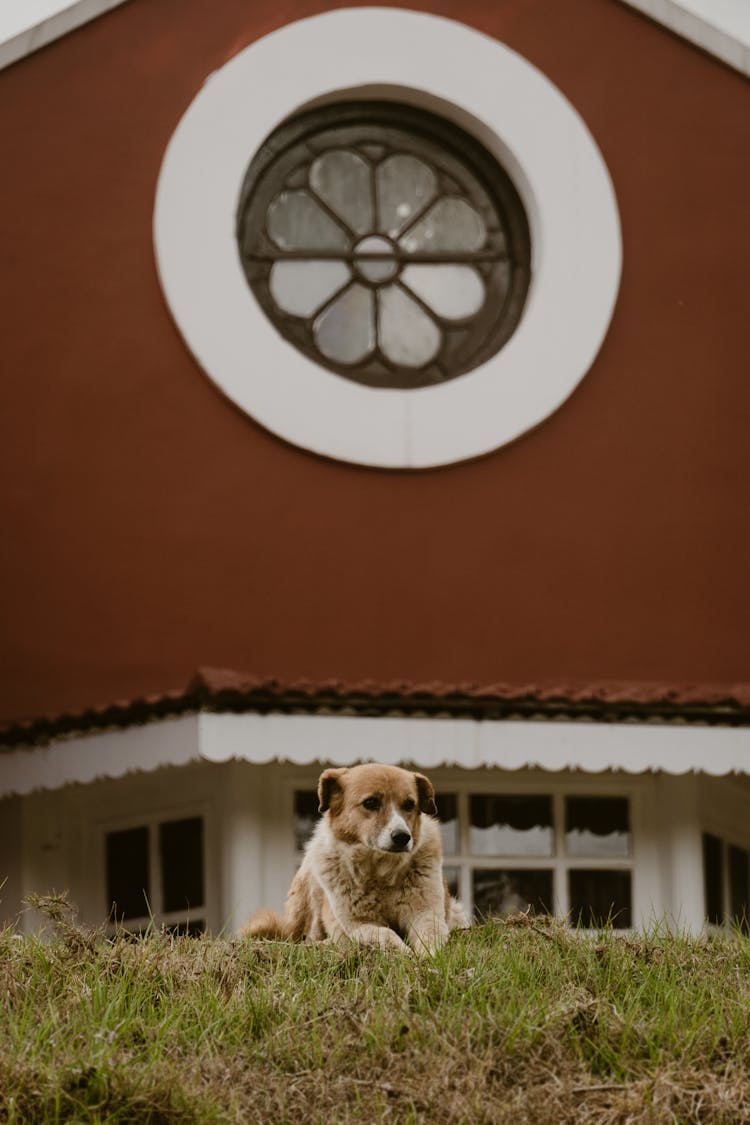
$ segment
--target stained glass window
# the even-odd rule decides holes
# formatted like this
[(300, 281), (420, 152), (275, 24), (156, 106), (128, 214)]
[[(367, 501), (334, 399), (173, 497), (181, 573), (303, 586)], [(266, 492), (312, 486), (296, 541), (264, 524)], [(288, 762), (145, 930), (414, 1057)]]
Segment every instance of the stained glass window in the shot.
[(503, 347), (520, 320), (529, 283), (530, 249), (528, 225), (520, 197), (506, 172), (477, 141), (455, 125), (422, 110), (393, 103), (363, 102), (339, 104), (300, 115), (284, 124), (269, 137), (247, 169), (237, 216), (237, 235), (242, 265), (252, 292), (281, 334), (316, 362), (360, 384), (407, 389), (436, 384), (468, 372)]

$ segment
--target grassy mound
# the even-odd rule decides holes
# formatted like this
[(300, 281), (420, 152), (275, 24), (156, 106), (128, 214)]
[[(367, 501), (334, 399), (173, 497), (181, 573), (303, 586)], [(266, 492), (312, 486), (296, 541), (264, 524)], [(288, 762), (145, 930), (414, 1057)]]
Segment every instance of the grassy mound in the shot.
[(698, 940), (658, 933), (633, 939), (608, 932), (592, 937), (572, 934), (559, 922), (517, 916), (455, 935), (437, 957), (420, 959), (358, 947), (304, 946), (204, 938), (177, 938), (165, 933), (109, 941), (79, 928), (53, 903), (58, 935), (49, 942), (0, 933), (0, 1120), (15, 1122), (341, 1122), (597, 1123), (679, 1122), (742, 1123), (750, 1122), (750, 940), (741, 936)]

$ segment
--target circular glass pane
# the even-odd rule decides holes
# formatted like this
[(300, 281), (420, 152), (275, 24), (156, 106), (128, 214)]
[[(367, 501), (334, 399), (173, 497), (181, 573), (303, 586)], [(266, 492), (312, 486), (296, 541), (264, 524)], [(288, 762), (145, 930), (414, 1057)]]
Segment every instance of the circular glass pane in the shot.
[(315, 361), (345, 377), (367, 385), (407, 389), (445, 382), (475, 368), (503, 346), (520, 320), (530, 279), (529, 227), (518, 193), (502, 168), (478, 142), (455, 125), (421, 109), (387, 102), (356, 102), (311, 111), (287, 121), (268, 138), (246, 171), (237, 218), (237, 236), (243, 269), (256, 299), (283, 336)]

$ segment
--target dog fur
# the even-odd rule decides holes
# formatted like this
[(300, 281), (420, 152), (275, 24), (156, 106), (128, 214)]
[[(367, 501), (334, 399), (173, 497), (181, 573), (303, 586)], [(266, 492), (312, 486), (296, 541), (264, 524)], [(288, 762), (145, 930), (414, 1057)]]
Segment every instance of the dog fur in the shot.
[(404, 937), (417, 953), (431, 953), (445, 942), (449, 931), (469, 925), (461, 904), (450, 896), (442, 872), (442, 847), (433, 787), (426, 776), (390, 765), (370, 764), (326, 770), (321, 774), (318, 787), (319, 811), (323, 814), (305, 851), (305, 856), (288, 892), (283, 919), (270, 910), (257, 913), (243, 932), (250, 937), (316, 941), (328, 939), (337, 942), (348, 940), (405, 950)]

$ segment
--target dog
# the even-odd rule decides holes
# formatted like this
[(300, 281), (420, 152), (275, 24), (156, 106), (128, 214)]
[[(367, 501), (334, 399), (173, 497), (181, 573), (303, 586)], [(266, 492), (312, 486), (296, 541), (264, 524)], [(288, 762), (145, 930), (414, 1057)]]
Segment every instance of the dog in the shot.
[(282, 918), (268, 909), (255, 914), (243, 932), (250, 937), (306, 941), (355, 941), (384, 948), (411, 949), (420, 954), (430, 954), (446, 942), (449, 931), (469, 926), (461, 903), (450, 895), (442, 871), (442, 846), (433, 786), (425, 775), (389, 765), (366, 764), (347, 768), (329, 768), (320, 775), (318, 787), (319, 810), (323, 815), (305, 849), (304, 859), (290, 887)]

